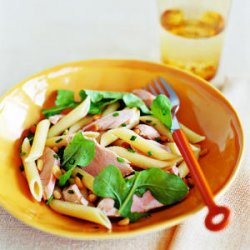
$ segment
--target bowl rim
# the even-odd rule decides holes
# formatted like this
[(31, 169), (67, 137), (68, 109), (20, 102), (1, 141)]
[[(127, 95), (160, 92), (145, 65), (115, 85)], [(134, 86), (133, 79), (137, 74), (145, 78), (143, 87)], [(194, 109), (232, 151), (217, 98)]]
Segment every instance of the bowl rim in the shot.
[[(162, 63), (135, 59), (97, 59), (90, 59), (67, 62), (54, 66), (45, 69), (26, 78), (12, 87), (0, 97), (0, 102), (17, 88), (21, 87), (26, 82), (37, 77), (62, 68), (75, 66), (79, 66), (90, 63), (104, 63), (102, 64), (118, 67), (124, 64), (132, 64), (134, 68), (135, 64), (139, 68), (143, 69), (146, 66), (152, 70), (154, 67), (158, 70), (170, 69), (172, 71), (177, 73), (181, 76), (194, 80), (196, 84), (212, 91), (218, 95), (228, 106), (235, 116), (238, 123), (242, 141), (241, 147), (239, 151), (239, 156), (234, 169), (222, 188), (214, 193), (214, 198), (216, 199), (224, 193), (236, 177), (243, 159), (243, 155), (245, 151), (245, 137), (242, 123), (236, 110), (223, 94), (214, 86), (207, 81), (198, 76), (170, 65), (166, 65)], [(114, 232), (103, 234), (85, 233), (81, 235), (74, 235), (74, 232), (67, 232), (56, 229), (50, 230), (49, 227), (35, 223), (31, 220), (27, 220), (23, 218), (6, 202), (0, 197), (0, 206), (4, 208), (7, 212), (23, 223), (33, 228), (56, 236), (78, 240), (102, 240), (127, 238), (150, 233), (172, 227), (182, 222), (187, 217), (200, 211), (206, 207), (204, 204), (201, 204), (191, 211), (184, 215), (181, 215), (176, 218), (159, 222), (155, 224), (144, 227), (128, 232)]]

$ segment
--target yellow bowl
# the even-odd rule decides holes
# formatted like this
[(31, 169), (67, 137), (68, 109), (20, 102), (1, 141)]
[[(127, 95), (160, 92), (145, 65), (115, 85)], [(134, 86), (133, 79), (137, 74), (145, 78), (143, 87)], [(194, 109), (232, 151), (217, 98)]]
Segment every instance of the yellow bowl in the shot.
[(180, 222), (201, 209), (204, 205), (196, 188), (192, 189), (186, 199), (174, 206), (157, 211), (149, 217), (124, 227), (120, 227), (113, 223), (113, 229), (110, 233), (104, 228), (95, 224), (57, 214), (45, 205), (35, 202), (30, 195), (25, 179), (19, 169), (20, 163), (19, 155), (20, 137), (24, 131), (39, 120), (42, 108), (48, 105), (47, 99), (58, 89), (71, 89), (77, 93), (80, 89), (88, 89), (122, 91), (128, 91), (145, 86), (150, 81), (161, 75), (165, 78), (177, 93), (181, 101), (181, 107), (178, 115), (181, 122), (198, 132), (205, 135), (207, 139), (204, 143), (204, 147), (208, 148), (209, 152), (205, 157), (201, 158), (200, 163), (214, 194), (218, 194), (227, 187), (235, 175), (239, 165), (243, 149), (243, 133), (240, 121), (235, 111), (222, 94), (202, 79), (173, 68), (153, 63), (139, 61), (117, 60), (91, 60), (64, 64), (44, 71), (23, 81), (11, 90), (0, 99), (0, 204), (15, 217), (28, 224), (43, 231), (62, 236), (80, 239), (96, 239), (119, 238), (152, 231), (172, 226)]

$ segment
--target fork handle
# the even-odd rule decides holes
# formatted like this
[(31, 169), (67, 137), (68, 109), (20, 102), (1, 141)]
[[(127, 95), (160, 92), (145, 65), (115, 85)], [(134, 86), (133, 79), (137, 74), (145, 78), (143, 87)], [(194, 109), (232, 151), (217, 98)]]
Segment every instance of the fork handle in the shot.
[[(212, 192), (207, 182), (199, 164), (195, 156), (185, 135), (181, 129), (173, 131), (173, 138), (189, 169), (195, 184), (197, 186), (202, 197), (209, 210), (205, 220), (205, 224), (208, 229), (212, 231), (217, 231), (225, 228), (229, 221), (230, 211), (227, 207), (222, 206), (218, 206), (214, 201)], [(219, 222), (214, 220), (217, 215), (223, 215)]]

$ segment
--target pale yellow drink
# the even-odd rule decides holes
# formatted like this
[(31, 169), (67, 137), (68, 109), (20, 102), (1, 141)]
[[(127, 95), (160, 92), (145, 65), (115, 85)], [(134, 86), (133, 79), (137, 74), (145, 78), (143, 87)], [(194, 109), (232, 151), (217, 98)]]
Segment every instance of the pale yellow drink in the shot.
[(225, 25), (223, 16), (214, 11), (207, 11), (200, 13), (199, 17), (194, 18), (193, 16), (186, 12), (186, 13), (179, 9), (168, 9), (163, 12), (160, 18), (160, 22), (161, 26), (160, 30), (161, 34), (161, 49), (162, 61), (164, 62), (192, 72), (209, 81), (215, 75), (218, 65), (222, 48), (224, 37), (224, 29)]

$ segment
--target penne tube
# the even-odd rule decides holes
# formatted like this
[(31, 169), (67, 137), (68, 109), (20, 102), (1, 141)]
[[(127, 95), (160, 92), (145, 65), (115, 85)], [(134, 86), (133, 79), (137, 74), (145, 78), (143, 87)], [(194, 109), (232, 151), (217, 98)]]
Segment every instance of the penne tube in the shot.
[[(102, 134), (100, 141), (100, 144), (105, 147), (109, 145), (118, 139), (118, 137), (113, 134), (112, 131), (113, 130), (110, 130)], [(126, 127), (126, 128), (131, 129), (137, 125), (138, 123), (139, 125), (140, 112), (138, 109), (135, 117)]]
[(160, 121), (155, 117), (151, 116), (141, 116), (140, 118), (140, 122), (141, 120), (142, 122), (152, 126), (162, 135), (167, 136), (171, 142), (173, 140), (172, 137), (171, 131)]
[(78, 121), (86, 116), (89, 110), (90, 106), (90, 97), (88, 96), (85, 100), (69, 113), (63, 117), (60, 121), (49, 129), (48, 138), (53, 137), (58, 135), (62, 133), (63, 131), (71, 126)]
[(82, 181), (83, 183), (86, 187), (87, 188), (93, 192), (94, 192), (93, 187), (94, 178), (93, 176), (89, 174), (81, 168), (78, 167), (73, 170), (72, 175), (74, 178), (77, 174), (77, 173), (81, 174), (83, 176)]
[(182, 124), (180, 124), (181, 128), (185, 134), (189, 142), (194, 143), (198, 143), (205, 140), (205, 136), (202, 136), (198, 134), (184, 125)]
[(102, 114), (103, 117), (114, 112), (114, 111), (118, 110), (120, 106), (119, 102), (114, 102), (116, 103), (113, 103), (107, 106), (107, 107)]
[[(181, 154), (177, 146), (174, 142), (169, 142), (171, 143), (167, 143), (167, 145), (174, 154), (182, 156), (181, 155)], [(190, 144), (191, 148), (193, 151), (197, 159), (199, 157), (200, 149), (200, 148), (194, 145)]]
[(118, 139), (117, 136), (115, 136), (112, 132), (112, 130), (108, 130), (108, 131), (103, 133), (100, 140), (100, 146), (101, 144), (104, 148), (105, 147), (109, 145)]
[(30, 150), (31, 146), (30, 148), (29, 138), (25, 138), (22, 144), (22, 148), (21, 146), (22, 152), (26, 153), (22, 158), (25, 174), (29, 187), (31, 193), (35, 200), (37, 200), (39, 203), (42, 199), (43, 191), (43, 189), (39, 173), (36, 166), (35, 161), (31, 161), (27, 162), (25, 161), (26, 155)]
[(90, 116), (86, 116), (88, 117), (85, 117), (80, 120), (74, 124), (69, 128), (69, 134), (73, 134), (78, 131), (84, 126), (92, 121), (93, 118)]
[(70, 135), (63, 135), (61, 136), (57, 136), (49, 138), (46, 141), (46, 146), (51, 147), (51, 148), (56, 146), (56, 147), (60, 148), (68, 145), (68, 143)]
[(77, 218), (82, 219), (96, 223), (101, 225), (111, 230), (112, 226), (112, 225), (109, 219), (100, 209), (95, 207), (85, 206), (81, 204), (77, 204), (60, 200), (57, 200), (53, 199), (50, 203), (50, 207), (54, 210), (59, 213)]
[(181, 160), (182, 160), (182, 158), (177, 156), (176, 159), (174, 159), (170, 161), (164, 161), (153, 159), (144, 155), (138, 153), (134, 153), (130, 152), (126, 149), (122, 147), (114, 146), (110, 147), (107, 148), (112, 151), (121, 157), (126, 159), (131, 162), (132, 165), (143, 169), (154, 168), (166, 168), (166, 169), (170, 168)]
[(189, 170), (184, 160), (178, 167), (178, 173), (181, 178), (185, 178), (189, 173)]
[(28, 156), (25, 159), (26, 162), (30, 161), (34, 161), (38, 159), (38, 158), (42, 156), (46, 141), (47, 136), (48, 134), (50, 123), (51, 122), (47, 119), (44, 119), (37, 124), (36, 131), (34, 137), (33, 143), (31, 147), (31, 149)]
[(160, 147), (156, 144), (145, 139), (137, 134), (133, 131), (126, 128), (119, 128), (111, 130), (113, 131), (111, 132), (119, 138), (128, 143), (142, 152), (146, 154), (150, 153), (154, 158), (161, 160), (168, 160), (175, 159), (176, 155), (171, 153)]
[[(49, 138), (46, 141), (46, 146), (51, 147), (58, 147), (58, 148), (62, 147), (67, 146), (70, 141), (74, 136), (74, 134), (69, 134), (67, 135), (57, 136)], [(89, 131), (85, 131), (87, 132), (82, 132), (83, 136), (90, 138), (97, 138), (100, 134), (101, 133)]]

